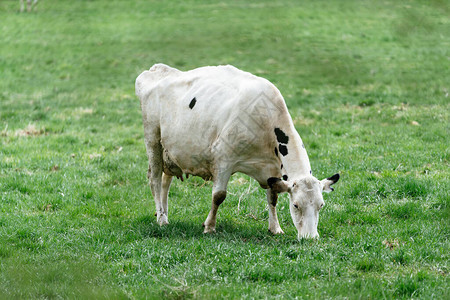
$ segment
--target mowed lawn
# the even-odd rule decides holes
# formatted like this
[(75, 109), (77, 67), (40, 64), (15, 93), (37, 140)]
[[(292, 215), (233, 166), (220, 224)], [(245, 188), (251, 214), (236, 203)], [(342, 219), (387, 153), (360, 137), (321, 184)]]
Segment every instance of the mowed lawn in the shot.
[[(156, 299), (169, 298), (220, 299), (302, 298), (322, 299), (383, 299), (402, 298), (443, 299), (449, 296), (449, 193), (450, 25), (447, 1), (126, 1), (102, 0), (94, 1), (40, 0), (36, 12), (19, 14), (19, 0), (0, 1), (0, 299), (57, 299), (61, 298)], [(289, 213), (287, 194), (279, 198), (278, 213), (284, 236), (273, 236), (267, 232), (268, 214), (265, 193), (252, 178), (236, 173), (230, 181), (228, 197), (219, 209), (217, 234), (203, 236), (201, 224), (210, 210), (212, 184), (197, 178), (173, 182), (169, 197), (169, 225), (161, 229), (156, 223), (154, 204), (147, 181), (147, 164), (139, 102), (134, 93), (134, 81), (138, 74), (158, 61), (185, 70), (207, 65), (230, 64), (268, 79), (280, 89), (309, 154), (314, 175), (320, 179), (338, 172), (342, 175), (333, 192), (324, 196), (326, 204), (319, 219), (320, 239), (299, 241)]]

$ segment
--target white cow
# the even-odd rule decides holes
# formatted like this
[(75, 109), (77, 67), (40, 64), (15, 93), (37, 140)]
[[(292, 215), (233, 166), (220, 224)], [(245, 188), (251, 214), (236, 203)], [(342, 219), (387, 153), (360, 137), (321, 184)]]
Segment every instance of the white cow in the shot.
[(338, 181), (339, 173), (320, 181), (312, 176), (309, 159), (301, 139), (294, 126), (282, 96), (277, 88), (267, 80), (230, 66), (203, 67), (184, 72), (163, 64), (155, 64), (149, 71), (145, 71), (136, 78), (136, 95), (140, 98), (145, 136), (145, 141), (149, 163), (148, 176), (156, 207), (157, 222), (161, 225), (168, 224), (168, 193), (173, 176), (194, 175), (213, 181), (212, 207), (203, 225), (205, 233), (215, 232), (217, 209), (226, 197), (227, 184), (232, 173), (240, 172), (253, 177), (267, 192), (267, 198), (269, 209), (269, 231), (275, 234), (283, 233), (278, 221), (276, 210), (277, 198), (278, 193), (288, 192), (290, 196), (290, 212), (299, 237), (319, 237), (317, 229), (319, 211), (324, 205), (322, 191), (328, 192), (333, 190), (330, 186)]

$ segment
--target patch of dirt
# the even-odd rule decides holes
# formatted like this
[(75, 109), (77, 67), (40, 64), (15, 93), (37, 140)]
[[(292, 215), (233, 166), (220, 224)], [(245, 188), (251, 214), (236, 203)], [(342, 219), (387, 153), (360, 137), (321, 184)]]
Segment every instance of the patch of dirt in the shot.
[(45, 134), (45, 128), (39, 128), (35, 125), (33, 124), (29, 124), (26, 128), (17, 130), (15, 132), (15, 136), (23, 137), (36, 136), (42, 135)]

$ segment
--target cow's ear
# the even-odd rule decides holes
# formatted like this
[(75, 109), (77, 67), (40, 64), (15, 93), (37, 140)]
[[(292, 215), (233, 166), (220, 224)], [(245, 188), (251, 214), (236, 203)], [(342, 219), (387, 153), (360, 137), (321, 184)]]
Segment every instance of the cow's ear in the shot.
[(283, 181), (282, 179), (274, 177), (272, 177), (268, 179), (267, 182), (269, 186), (274, 192), (279, 193), (283, 193), (288, 191), (289, 189), (289, 187), (286, 181)]
[(322, 185), (323, 187), (323, 191), (328, 193), (334, 190), (331, 186), (332, 185), (336, 183), (339, 180), (340, 176), (339, 174), (336, 174), (328, 178), (321, 180)]

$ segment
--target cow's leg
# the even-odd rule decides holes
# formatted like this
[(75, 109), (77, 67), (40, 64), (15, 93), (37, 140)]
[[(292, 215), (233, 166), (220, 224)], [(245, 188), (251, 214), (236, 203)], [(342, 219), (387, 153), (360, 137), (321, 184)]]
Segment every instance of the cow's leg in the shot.
[(161, 225), (165, 225), (169, 223), (168, 220), (168, 195), (170, 187), (171, 182), (173, 177), (164, 173), (162, 175), (161, 195), (161, 199), (160, 204), (162, 209), (162, 213), (160, 219), (160, 223)]
[(24, 0), (20, 0), (20, 12), (23, 12), (25, 8), (24, 4)]
[(214, 179), (214, 183), (212, 195), (212, 206), (207, 218), (203, 224), (204, 228), (204, 233), (211, 233), (215, 232), (216, 221), (217, 213), (219, 207), (221, 203), (225, 200), (227, 192), (226, 193), (227, 185), (228, 181), (231, 175), (231, 172), (222, 172)]
[(161, 194), (163, 167), (162, 147), (159, 141), (159, 136), (156, 136), (146, 140), (147, 155), (149, 160), (148, 178), (151, 190), (155, 202), (157, 221), (160, 225), (163, 225), (164, 217), (162, 217), (164, 214), (163, 206), (161, 202)]
[(279, 222), (277, 216), (276, 207), (278, 198), (278, 194), (274, 192), (269, 188), (268, 190), (267, 188), (267, 198), (269, 210), (269, 225), (268, 229), (271, 233), (276, 234), (282, 234), (284, 233), (279, 224)]

